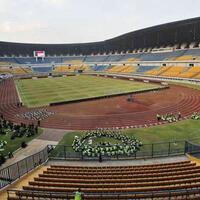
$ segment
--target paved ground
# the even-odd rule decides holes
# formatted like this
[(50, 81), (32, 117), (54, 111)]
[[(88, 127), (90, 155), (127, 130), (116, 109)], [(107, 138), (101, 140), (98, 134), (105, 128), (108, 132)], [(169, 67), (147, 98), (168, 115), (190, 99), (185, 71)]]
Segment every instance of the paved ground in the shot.
[(43, 133), (37, 138), (32, 140), (25, 149), (20, 149), (15, 153), (13, 158), (12, 159), (8, 159), (5, 164), (3, 164), (0, 168), (1, 169), (19, 161), (42, 150), (43, 149), (48, 145), (50, 144), (53, 145), (57, 145), (58, 143), (62, 138), (66, 132), (70, 132), (69, 131), (53, 129), (44, 129)]
[(65, 134), (65, 133), (70, 132), (72, 131), (63, 130), (55, 129), (51, 129), (47, 128), (43, 130), (43, 132), (37, 139), (52, 141), (56, 141), (58, 142), (62, 139)]
[(148, 159), (128, 160), (112, 161), (104, 161), (101, 163), (100, 163), (97, 161), (50, 161), (45, 165), (58, 165), (75, 166), (93, 166), (97, 167), (104, 166), (117, 166), (138, 165), (155, 164), (165, 163), (178, 162), (185, 161), (189, 159), (185, 156), (175, 156), (173, 157), (160, 158)]
[(49, 144), (51, 144), (55, 145), (59, 142), (55, 141), (51, 141), (38, 139), (35, 139), (31, 141), (25, 149), (20, 149), (15, 153), (13, 158), (7, 160), (0, 168), (1, 169), (8, 166), (21, 160), (42, 150), (43, 149)]

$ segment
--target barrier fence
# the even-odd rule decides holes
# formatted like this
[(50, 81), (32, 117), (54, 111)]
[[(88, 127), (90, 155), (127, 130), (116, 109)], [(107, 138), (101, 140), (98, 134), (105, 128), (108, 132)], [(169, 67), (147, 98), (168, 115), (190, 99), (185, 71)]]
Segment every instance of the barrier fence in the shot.
[[(65, 146), (59, 145), (55, 146), (53, 145), (49, 145), (41, 151), (35, 154), (25, 158), (7, 167), (0, 170), (0, 189), (1, 189), (8, 185), (12, 183), (38, 166), (44, 163), (49, 159), (58, 160), (56, 159), (67, 160), (98, 160), (98, 157), (91, 157), (83, 156), (80, 152), (78, 153), (73, 151), (71, 146)], [(107, 160), (115, 160), (138, 159), (142, 159), (162, 157), (184, 155), (187, 153), (194, 155), (200, 154), (200, 145), (195, 144), (191, 142), (185, 141), (173, 141), (175, 142), (170, 142), (150, 144), (146, 144), (142, 146), (140, 150), (133, 155), (129, 156), (124, 156), (124, 155), (108, 157), (109, 156), (102, 156), (102, 161)]]
[[(168, 142), (149, 144), (144, 144), (136, 153), (129, 155), (131, 156), (121, 155), (117, 155), (110, 157), (112, 156), (101, 155), (101, 159), (104, 160), (114, 160), (135, 159), (145, 159), (150, 158), (165, 157), (170, 156), (183, 155), (185, 154), (187, 149), (186, 150), (187, 142), (185, 141), (176, 141), (172, 142)], [(96, 156), (91, 157), (85, 156), (80, 152), (74, 152), (71, 146), (57, 145), (58, 146), (51, 145), (48, 147), (52, 150), (49, 154), (49, 158), (51, 159), (55, 159), (76, 160), (98, 160), (99, 158), (98, 156), (94, 157)]]
[[(168, 200), (176, 199), (176, 198), (180, 199), (180, 195), (185, 199), (190, 199), (191, 195), (193, 197), (200, 194), (200, 189), (198, 188), (193, 188), (195, 189), (190, 189), (170, 190), (161, 191), (143, 192), (137, 192), (117, 193), (82, 193), (82, 199), (94, 199), (98, 200), (113, 199), (117, 200), (124, 199), (122, 200), (129, 199), (151, 199), (151, 200), (163, 198), (164, 200), (165, 196)], [(14, 197), (18, 196), (18, 199), (27, 199), (31, 200), (38, 199), (44, 199), (53, 200), (60, 199), (69, 200), (74, 199), (74, 197), (75, 193), (54, 192), (42, 191), (18, 190), (9, 190), (7, 191), (8, 197), (8, 199), (12, 199)]]
[(26, 174), (38, 166), (42, 164), (47, 161), (48, 157), (48, 147), (46, 147), (46, 148), (39, 152), (33, 155), (27, 157), (11, 165), (0, 170), (0, 189), (10, 184), (21, 177), (25, 174)]

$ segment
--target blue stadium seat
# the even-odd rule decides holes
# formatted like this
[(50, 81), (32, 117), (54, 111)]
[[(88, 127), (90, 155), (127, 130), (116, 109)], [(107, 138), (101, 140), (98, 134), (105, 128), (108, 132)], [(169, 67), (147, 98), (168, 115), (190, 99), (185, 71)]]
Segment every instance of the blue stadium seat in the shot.
[(32, 66), (32, 68), (33, 72), (40, 73), (48, 73), (52, 72), (52, 67), (46, 66), (48, 67), (37, 67), (33, 66), (35, 67)]

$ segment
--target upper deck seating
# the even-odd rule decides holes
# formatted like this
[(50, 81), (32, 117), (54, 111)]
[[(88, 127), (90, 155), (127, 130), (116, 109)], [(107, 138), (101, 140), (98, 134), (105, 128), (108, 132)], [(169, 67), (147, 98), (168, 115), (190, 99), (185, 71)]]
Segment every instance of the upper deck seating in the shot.
[(123, 57), (125, 55), (118, 54), (114, 54), (112, 55), (108, 55), (105, 61), (108, 62), (116, 62), (120, 61)]
[(0, 62), (14, 63), (21, 64), (40, 64), (38, 63), (44, 64), (49, 63), (47, 64), (60, 63), (70, 63), (79, 61), (80, 62), (95, 62), (110, 62), (137, 61), (154, 61), (175, 60), (179, 61), (192, 60), (199, 60), (200, 58), (200, 49), (183, 49), (181, 50), (176, 50), (168, 52), (150, 52), (128, 53), (119, 54), (101, 55), (90, 55), (84, 56), (80, 55), (74, 56), (76, 55), (70, 56), (46, 56), (43, 60), (41, 59), (36, 60), (34, 57), (0, 57)]
[(158, 61), (169, 60), (175, 57), (175, 58), (180, 56), (184, 54), (185, 51), (183, 50), (179, 50), (177, 51), (167, 52), (151, 53), (144, 53), (140, 58), (140, 60), (145, 61)]
[(91, 56), (86, 56), (85, 60), (83, 61), (86, 62), (103, 62), (107, 60), (108, 55), (95, 55)]

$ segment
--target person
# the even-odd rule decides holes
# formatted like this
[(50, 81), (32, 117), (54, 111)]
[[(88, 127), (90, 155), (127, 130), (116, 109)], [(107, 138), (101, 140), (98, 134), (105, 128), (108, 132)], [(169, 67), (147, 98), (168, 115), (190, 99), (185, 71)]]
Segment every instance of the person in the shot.
[(182, 113), (178, 112), (178, 120), (182, 119), (181, 118), (181, 114)]
[(82, 195), (80, 187), (77, 192), (75, 194), (75, 200), (82, 200)]
[(130, 97), (130, 101), (133, 102), (134, 101), (133, 96), (131, 93)]
[(102, 156), (100, 152), (99, 154), (99, 161), (101, 164), (102, 160)]
[(161, 120), (161, 116), (158, 114), (155, 116), (157, 117), (157, 121), (160, 121)]
[(40, 120), (38, 120), (38, 124), (36, 125), (40, 126)]

